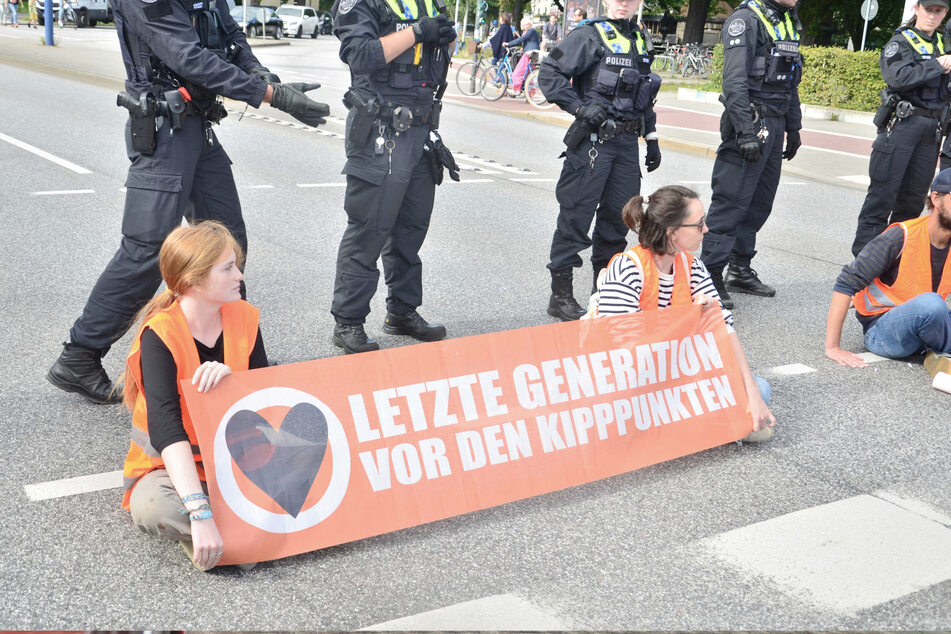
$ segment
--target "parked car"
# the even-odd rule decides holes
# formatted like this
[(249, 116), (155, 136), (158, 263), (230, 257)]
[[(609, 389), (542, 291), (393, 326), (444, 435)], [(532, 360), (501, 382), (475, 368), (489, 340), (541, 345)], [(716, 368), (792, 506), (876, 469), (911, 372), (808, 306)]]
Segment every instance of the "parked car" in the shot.
[(316, 10), (311, 7), (291, 5), (284, 4), (277, 9), (277, 15), (283, 20), (284, 26), (284, 35), (300, 38), (305, 34), (309, 34), (313, 38), (317, 38), (319, 31), (320, 22)]
[[(76, 14), (77, 26), (81, 28), (94, 27), (99, 22), (114, 22), (111, 8), (106, 0), (70, 0), (70, 4)], [(37, 19), (40, 26), (45, 25), (45, 0), (36, 0)], [(53, 20), (57, 20), (60, 4), (60, 0), (52, 0)]]
[(318, 17), (320, 25), (320, 34), (325, 35), (331, 35), (333, 31), (333, 23), (331, 15), (328, 11), (322, 11), (318, 13)]
[(277, 39), (282, 39), (284, 27), (283, 22), (273, 9), (269, 7), (247, 7), (247, 29), (244, 22), (245, 10), (244, 6), (236, 6), (231, 10), (230, 14), (240, 27), (250, 35), (262, 37), (270, 35)]

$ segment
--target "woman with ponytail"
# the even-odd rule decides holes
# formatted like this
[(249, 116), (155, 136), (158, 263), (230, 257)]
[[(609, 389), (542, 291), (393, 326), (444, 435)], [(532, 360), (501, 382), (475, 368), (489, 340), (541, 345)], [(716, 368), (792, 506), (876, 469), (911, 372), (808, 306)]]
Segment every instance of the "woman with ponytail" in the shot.
[(770, 393), (769, 383), (752, 374), (746, 356), (734, 330), (732, 313), (723, 307), (719, 295), (703, 262), (691, 253), (700, 249), (704, 235), (707, 231), (705, 210), (696, 192), (681, 186), (664, 186), (648, 197), (636, 196), (629, 200), (622, 211), (622, 218), (627, 226), (637, 233), (639, 244), (613, 257), (598, 279), (598, 292), (592, 296), (589, 316), (606, 316), (666, 308), (673, 305), (697, 304), (707, 309), (718, 309), (722, 312), (749, 399), (749, 409), (754, 422), (754, 431), (743, 440), (750, 442), (762, 442), (772, 437), (775, 420), (767, 405)]
[(267, 359), (258, 324), (258, 310), (240, 299), (242, 249), (229, 231), (219, 222), (210, 221), (176, 229), (165, 239), (159, 255), (159, 268), (167, 287), (140, 311), (136, 336), (128, 356), (123, 400), (133, 414), (131, 441), (124, 467), (125, 492), (122, 506), (131, 512), (134, 523), (147, 534), (179, 540), (196, 567), (203, 570), (213, 568), (221, 558), (224, 545), (208, 502), (197, 438), (179, 387), (179, 381), (189, 379), (201, 393), (215, 388), (231, 371), (267, 367)]

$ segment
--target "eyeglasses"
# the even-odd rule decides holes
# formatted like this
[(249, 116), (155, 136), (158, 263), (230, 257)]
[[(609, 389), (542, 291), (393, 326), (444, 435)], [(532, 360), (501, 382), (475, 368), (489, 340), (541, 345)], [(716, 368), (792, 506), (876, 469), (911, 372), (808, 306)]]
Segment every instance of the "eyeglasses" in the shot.
[(684, 224), (678, 225), (681, 227), (690, 227), (701, 228), (705, 226), (706, 213), (701, 218), (699, 223)]

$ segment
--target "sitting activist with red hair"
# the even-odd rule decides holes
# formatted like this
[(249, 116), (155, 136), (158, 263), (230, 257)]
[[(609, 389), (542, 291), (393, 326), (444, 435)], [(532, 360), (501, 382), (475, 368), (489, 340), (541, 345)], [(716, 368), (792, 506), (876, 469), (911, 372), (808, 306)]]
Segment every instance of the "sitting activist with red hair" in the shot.
[(703, 262), (691, 253), (698, 250), (707, 231), (705, 209), (696, 192), (681, 186), (664, 186), (646, 198), (635, 195), (622, 209), (622, 219), (629, 228), (637, 233), (639, 244), (614, 256), (597, 281), (597, 291), (592, 297), (590, 316), (606, 316), (666, 308), (673, 305), (698, 304), (705, 310), (719, 308), (722, 312), (749, 401), (749, 411), (754, 421), (754, 431), (743, 440), (750, 442), (762, 442), (772, 437), (775, 419), (768, 407), (770, 388), (766, 381), (752, 374), (745, 353), (733, 328), (733, 314), (722, 307), (719, 295)]
[(951, 292), (951, 200), (951, 168), (937, 174), (925, 204), (930, 212), (927, 216), (893, 224), (866, 245), (851, 264), (845, 266), (836, 281), (827, 320), (825, 348), (826, 356), (842, 365), (861, 368), (867, 365), (859, 356), (840, 347), (842, 329), (850, 304), (854, 304), (857, 318), (863, 327), (865, 348), (877, 355), (893, 359), (902, 358), (927, 350), (942, 353), (951, 353), (951, 310), (945, 302)]
[(258, 310), (240, 298), (242, 250), (235, 239), (222, 224), (210, 221), (176, 229), (164, 240), (159, 257), (159, 268), (167, 288), (142, 309), (137, 334), (128, 357), (124, 391), (125, 405), (134, 413), (130, 447), (124, 466), (125, 493), (122, 506), (131, 511), (133, 522), (147, 534), (179, 540), (197, 568), (204, 570), (214, 567), (221, 558), (224, 545), (208, 502), (197, 438), (179, 387), (179, 380), (190, 379), (200, 393), (211, 390), (232, 371), (266, 367), (268, 363), (258, 324)]

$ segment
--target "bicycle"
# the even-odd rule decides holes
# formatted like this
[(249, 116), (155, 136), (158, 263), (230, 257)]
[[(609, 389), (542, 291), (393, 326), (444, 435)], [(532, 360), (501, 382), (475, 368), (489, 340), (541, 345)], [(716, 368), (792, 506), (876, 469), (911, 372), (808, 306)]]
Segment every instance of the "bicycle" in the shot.
[(506, 94), (508, 88), (512, 85), (511, 78), (513, 74), (513, 67), (511, 63), (511, 57), (513, 52), (522, 50), (519, 47), (507, 47), (502, 58), (498, 63), (488, 67), (482, 74), (482, 79), (480, 85), (480, 92), (485, 99), (489, 101), (496, 101)]
[(525, 97), (529, 104), (541, 110), (546, 110), (553, 107), (555, 104), (547, 100), (545, 96), (538, 85), (538, 77), (540, 68), (533, 68), (526, 78), (523, 87)]
[(482, 47), (477, 45), (476, 53), (473, 55), (473, 59), (461, 65), (457, 71), (456, 76), (456, 84), (458, 89), (465, 95), (472, 96), (479, 94), (481, 87), (481, 76), (485, 69), (489, 66), (485, 61)]
[(61, 0), (62, 4), (62, 13), (58, 20), (59, 27), (71, 26), (75, 29), (78, 29), (79, 23), (77, 15), (70, 2), (66, 0)]
[(682, 73), (683, 77), (687, 77), (695, 72), (703, 79), (707, 79), (712, 73), (712, 52), (698, 47), (688, 51), (685, 58)]

